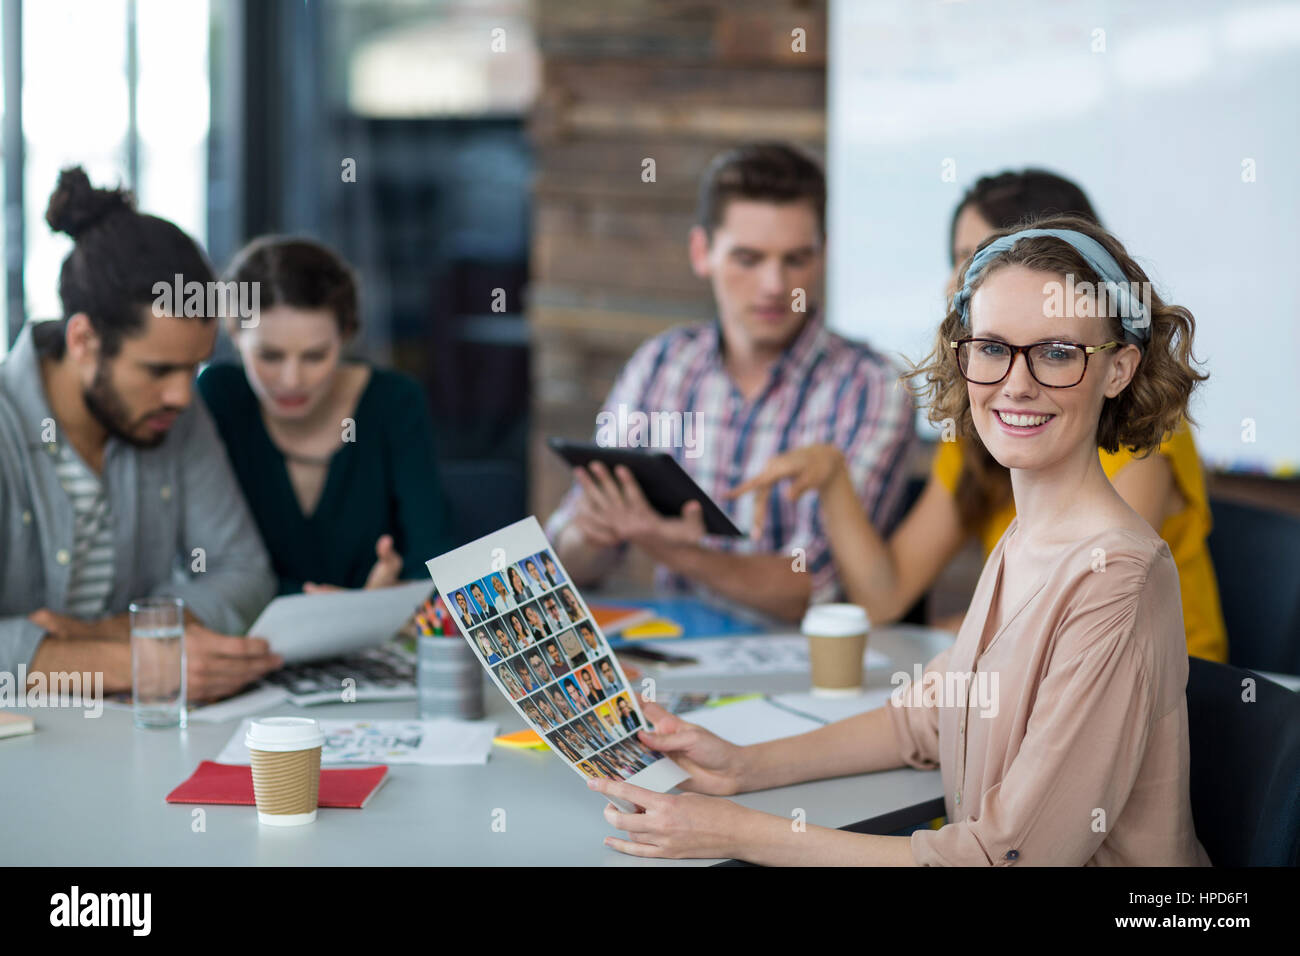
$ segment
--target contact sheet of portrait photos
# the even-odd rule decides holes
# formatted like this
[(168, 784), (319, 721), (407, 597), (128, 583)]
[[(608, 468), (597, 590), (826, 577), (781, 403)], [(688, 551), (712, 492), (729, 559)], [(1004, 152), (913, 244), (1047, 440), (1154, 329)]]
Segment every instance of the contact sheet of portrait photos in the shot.
[(662, 793), (689, 776), (670, 759), (639, 742), (637, 731), (647, 726), (637, 697), (578, 591), (555, 556), (536, 518), (529, 517), (427, 562), (428, 569), (453, 618), (500, 690), (552, 750), (583, 776), (623, 780)]

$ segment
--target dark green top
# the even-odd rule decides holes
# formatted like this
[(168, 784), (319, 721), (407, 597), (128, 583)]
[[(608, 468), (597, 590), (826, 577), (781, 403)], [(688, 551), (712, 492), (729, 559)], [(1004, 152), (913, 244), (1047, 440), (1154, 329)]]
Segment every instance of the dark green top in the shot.
[(361, 588), (376, 560), (375, 545), (381, 535), (391, 534), (404, 563), (402, 578), (429, 578), (425, 562), (450, 548), (448, 514), (437, 469), (432, 424), (421, 385), (402, 373), (374, 368), (352, 416), (355, 422), (353, 434), (331, 458), (319, 502), (310, 517), (303, 514), (293, 489), (283, 453), (274, 445), (264, 425), (259, 403), (239, 365), (214, 364), (202, 372), (196, 385), (216, 423), (240, 485), (269, 552), (281, 594), (300, 592), (305, 581)]

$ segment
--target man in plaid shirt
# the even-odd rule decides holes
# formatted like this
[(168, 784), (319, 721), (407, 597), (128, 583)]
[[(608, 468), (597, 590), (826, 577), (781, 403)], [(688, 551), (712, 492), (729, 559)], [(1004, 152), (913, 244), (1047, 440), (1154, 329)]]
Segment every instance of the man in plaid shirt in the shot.
[[(597, 443), (667, 450), (742, 530), (753, 526), (754, 496), (728, 499), (730, 491), (759, 472), (772, 456), (811, 443), (834, 443), (843, 450), (856, 489), (876, 527), (886, 535), (899, 516), (908, 458), (916, 441), (913, 405), (892, 364), (865, 344), (849, 341), (828, 330), (814, 299), (823, 272), (825, 181), (818, 164), (794, 149), (777, 143), (741, 147), (714, 159), (701, 186), (698, 223), (690, 235), (690, 257), (695, 274), (711, 282), (719, 313), (715, 322), (673, 329), (644, 343), (624, 367), (597, 420)], [(699, 503), (690, 502), (679, 517), (663, 517), (651, 509), (626, 469), (613, 473), (598, 463), (575, 471), (575, 483), (547, 523), (547, 532), (577, 584), (597, 583), (629, 545), (641, 548), (657, 562), (657, 585), (667, 591), (712, 593), (782, 619), (796, 620), (809, 604), (839, 599), (841, 594), (815, 494), (793, 502), (772, 488), (760, 538), (706, 538)]]

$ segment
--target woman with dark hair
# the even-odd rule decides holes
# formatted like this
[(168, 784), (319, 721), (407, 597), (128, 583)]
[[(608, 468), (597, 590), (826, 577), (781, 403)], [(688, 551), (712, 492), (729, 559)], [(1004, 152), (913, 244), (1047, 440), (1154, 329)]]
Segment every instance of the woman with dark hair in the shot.
[(512, 565), (507, 570), (507, 575), (513, 599), (517, 605), (532, 598), (533, 594), (531, 589), (525, 582), (518, 569)]
[[(872, 527), (849, 492), (844, 456), (831, 444), (804, 447), (774, 458), (760, 475), (731, 492), (734, 497), (756, 489), (756, 524), (761, 525), (767, 489), (788, 478), (791, 498), (817, 489), (834, 558), (849, 599), (865, 608), (875, 624), (896, 620), (927, 590), (972, 536), (979, 539), (986, 559), (1016, 514), (1009, 471), (989, 453), (976, 433), (949, 425), (936, 451), (926, 489), (886, 542)], [(1212, 521), (1202, 468), (1188, 423), (1184, 418), (1156, 445), (1154, 454), (1136, 454), (1130, 447), (1098, 445), (1103, 471), (1122, 497), (1167, 541), (1178, 566), (1188, 654), (1222, 662), (1227, 660), (1227, 637), (1207, 541)], [(981, 178), (964, 196), (953, 216), (950, 232), (954, 276), (948, 294), (978, 245), (997, 231), (1022, 225), (1041, 215), (1071, 214), (1097, 224), (1092, 206), (1078, 185), (1052, 173), (1032, 169)], [(960, 616), (946, 624), (956, 630)]]
[[(1031, 168), (1019, 172), (1009, 171), (979, 178), (966, 192), (954, 211), (949, 231), (949, 251), (955, 280), (957, 267), (972, 256), (977, 246), (994, 231), (1014, 227), (1036, 218), (1059, 215), (1075, 215), (1099, 223), (1100, 219), (1083, 190), (1072, 181), (1051, 172)], [(949, 287), (949, 297), (956, 290)]]
[(423, 389), (407, 375), (344, 359), (344, 351), (359, 329), (357, 286), (351, 270), (333, 251), (308, 239), (263, 237), (239, 251), (225, 278), (258, 290), (259, 314), (251, 321), (227, 321), (243, 365), (215, 364), (202, 373), (197, 384), (217, 423), (238, 478), (270, 552), (281, 594), (335, 587), (381, 587), (428, 575), (423, 562), (449, 548), (448, 519), (439, 479), (432, 426)]
[[(975, 433), (1010, 475), (1017, 514), (988, 558), (956, 641), (928, 662), (918, 683), (901, 685), (884, 706), (807, 733), (749, 746), (737, 746), (646, 701), (654, 731), (638, 738), (692, 771), (682, 794), (661, 794), (620, 782), (595, 781), (591, 788), (641, 807), (637, 814), (605, 807), (607, 822), (629, 836), (605, 843), (628, 854), (651, 857), (738, 858), (761, 864), (985, 866), (1208, 866), (1192, 817), (1186, 687), (1189, 670), (1176, 565), (1169, 546), (1109, 482), (1096, 449), (1153, 450), (1185, 416), (1192, 389), (1206, 377), (1191, 362), (1194, 317), (1150, 290), (1149, 278), (1117, 238), (1078, 216), (1050, 218), (988, 238), (965, 266), (930, 353), (911, 377), (933, 423), (952, 420), (964, 434)], [(793, 834), (788, 821), (716, 797), (904, 766), (941, 770), (947, 824), (902, 836), (859, 834), (810, 825)], [(1119, 308), (1098, 309), (1101, 287)], [(1063, 286), (1063, 309), (1052, 302)], [(1069, 275), (1092, 284), (1070, 286)]]
[(529, 647), (534, 643), (532, 633), (525, 626), (518, 612), (509, 613), (509, 622), (514, 632), (514, 639), (520, 648)]

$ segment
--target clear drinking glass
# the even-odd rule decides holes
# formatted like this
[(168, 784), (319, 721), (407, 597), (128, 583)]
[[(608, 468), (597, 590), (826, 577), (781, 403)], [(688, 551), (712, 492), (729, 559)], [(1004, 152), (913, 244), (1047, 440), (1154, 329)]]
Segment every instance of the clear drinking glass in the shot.
[(186, 668), (184, 644), (184, 603), (180, 598), (144, 598), (129, 605), (133, 687), (134, 726), (145, 728), (185, 727), (187, 722), (186, 704)]

